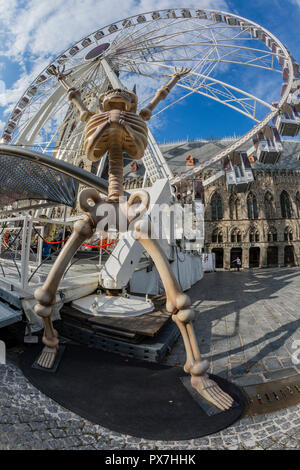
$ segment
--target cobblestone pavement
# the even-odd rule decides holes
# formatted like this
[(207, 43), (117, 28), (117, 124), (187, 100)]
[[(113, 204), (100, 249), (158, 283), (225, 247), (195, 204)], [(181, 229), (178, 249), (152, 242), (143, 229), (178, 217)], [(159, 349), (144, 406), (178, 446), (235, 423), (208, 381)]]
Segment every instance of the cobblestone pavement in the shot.
[[(239, 272), (225, 272), (209, 273), (189, 291), (191, 297), (198, 312), (195, 322), (195, 328), (202, 355), (211, 359), (210, 371), (215, 374), (220, 375), (242, 386), (250, 385), (278, 379), (294, 375), (300, 372), (300, 365), (294, 365), (292, 356), (298, 341), (300, 349), (300, 268), (282, 269), (275, 269)], [(180, 339), (164, 362), (171, 364), (183, 364), (184, 352), (183, 343)]]
[[(211, 371), (227, 377), (242, 385), (257, 383), (295, 374), (300, 370), (292, 361), (292, 341), (300, 339), (300, 310), (298, 306), (300, 298), (300, 269), (280, 269), (251, 272), (229, 273), (210, 273), (190, 291), (199, 315), (196, 321), (196, 328), (203, 354), (211, 357)], [(0, 450), (7, 449), (97, 449), (101, 450), (132, 449), (192, 449), (300, 449), (300, 405), (271, 414), (244, 418), (234, 425), (219, 433), (203, 438), (186, 441), (151, 441), (118, 434), (77, 416), (60, 406), (33, 387), (23, 376), (14, 360), (9, 360), (7, 365), (0, 365)], [(180, 338), (165, 362), (169, 364), (184, 364), (184, 351)]]

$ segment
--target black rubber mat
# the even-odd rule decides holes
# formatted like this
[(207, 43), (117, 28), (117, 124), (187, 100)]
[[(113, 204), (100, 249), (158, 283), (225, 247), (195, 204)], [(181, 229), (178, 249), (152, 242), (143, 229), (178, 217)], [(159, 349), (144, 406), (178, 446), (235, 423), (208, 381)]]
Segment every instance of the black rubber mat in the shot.
[(41, 345), (29, 347), (23, 354), (21, 360), (21, 367), (24, 374), (30, 382), (45, 394), (66, 408), (91, 421), (114, 431), (142, 438), (164, 440), (180, 440), (200, 437), (216, 432), (229, 426), (241, 416), (245, 407), (244, 395), (238, 387), (218, 377), (212, 376), (224, 390), (235, 399), (235, 406), (226, 412), (210, 413), (207, 407), (202, 405), (189, 390), (187, 377), (182, 368), (165, 366), (126, 358), (115, 354), (75, 345), (67, 345), (56, 373), (51, 374), (32, 367), (41, 349)]

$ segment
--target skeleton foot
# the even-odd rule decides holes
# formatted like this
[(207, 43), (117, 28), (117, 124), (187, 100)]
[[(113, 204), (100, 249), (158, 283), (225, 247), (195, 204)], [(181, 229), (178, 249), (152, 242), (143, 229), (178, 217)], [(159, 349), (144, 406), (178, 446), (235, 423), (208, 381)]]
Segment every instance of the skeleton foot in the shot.
[(216, 382), (210, 379), (205, 375), (201, 376), (191, 376), (191, 384), (196, 391), (205, 399), (210, 403), (221, 410), (224, 411), (228, 409), (232, 406), (234, 400), (227, 393), (223, 392)]
[(45, 368), (50, 369), (53, 367), (56, 357), (57, 351), (58, 351), (57, 347), (52, 348), (52, 347), (45, 346), (42, 351), (37, 363), (39, 366)]

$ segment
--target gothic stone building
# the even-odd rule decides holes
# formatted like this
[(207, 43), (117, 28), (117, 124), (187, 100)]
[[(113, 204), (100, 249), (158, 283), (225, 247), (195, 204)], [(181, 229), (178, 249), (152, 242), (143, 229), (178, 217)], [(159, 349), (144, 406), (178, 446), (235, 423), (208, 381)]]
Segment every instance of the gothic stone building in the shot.
[(300, 212), (300, 171), (287, 170), (254, 170), (255, 180), (249, 192), (237, 194), (228, 194), (224, 176), (214, 184), (207, 186), (205, 193), (205, 250), (216, 254), (216, 267), (228, 269), (234, 266), (233, 261), (239, 256), (243, 268), (277, 266), (291, 266), (300, 263), (300, 232), (299, 228)]
[[(265, 165), (255, 162), (252, 166), (255, 179), (248, 192), (235, 194), (230, 192), (227, 187), (225, 176), (206, 186), (204, 191), (205, 207), (205, 239), (204, 252), (216, 254), (216, 267), (220, 269), (231, 269), (236, 265), (232, 262), (238, 257), (242, 260), (242, 268), (248, 268), (280, 266), (291, 266), (300, 265), (300, 141), (290, 140), (283, 142), (284, 151), (279, 163), (272, 165)], [(174, 174), (178, 174), (199, 162), (206, 160), (230, 144), (226, 139), (217, 141), (199, 141), (165, 144), (160, 146), (162, 152)], [(143, 179), (144, 170), (140, 163), (129, 162), (125, 170), (125, 188), (141, 187)], [(192, 181), (184, 185), (184, 191), (187, 198), (192, 197)], [(209, 177), (221, 167), (215, 166), (201, 175), (203, 180)]]

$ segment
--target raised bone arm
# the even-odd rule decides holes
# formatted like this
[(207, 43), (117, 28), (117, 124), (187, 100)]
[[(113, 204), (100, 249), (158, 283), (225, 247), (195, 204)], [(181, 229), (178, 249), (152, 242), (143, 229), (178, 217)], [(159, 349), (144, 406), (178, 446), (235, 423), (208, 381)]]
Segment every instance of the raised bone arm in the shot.
[(76, 106), (79, 111), (80, 115), (80, 119), (83, 121), (87, 121), (94, 113), (90, 112), (81, 99), (81, 95), (80, 91), (75, 88), (70, 86), (66, 79), (66, 77), (72, 72), (65, 73), (65, 66), (61, 67), (57, 67), (53, 65), (49, 71), (50, 74), (56, 77), (58, 81), (59, 81), (68, 93), (68, 97), (71, 102)]
[(143, 120), (147, 121), (151, 118), (153, 109), (159, 104), (159, 102), (166, 98), (170, 91), (182, 77), (190, 72), (190, 69), (182, 67), (179, 70), (175, 67), (174, 73), (171, 75), (166, 75), (172, 78), (166, 85), (164, 85), (158, 89), (154, 97), (148, 105), (140, 111), (139, 115), (141, 116)]
[(82, 121), (86, 121), (95, 113), (93, 113), (86, 107), (81, 98), (81, 94), (79, 90), (73, 89), (71, 89), (68, 93), (68, 97), (70, 101), (75, 104), (75, 105), (79, 111), (80, 115), (80, 120)]

